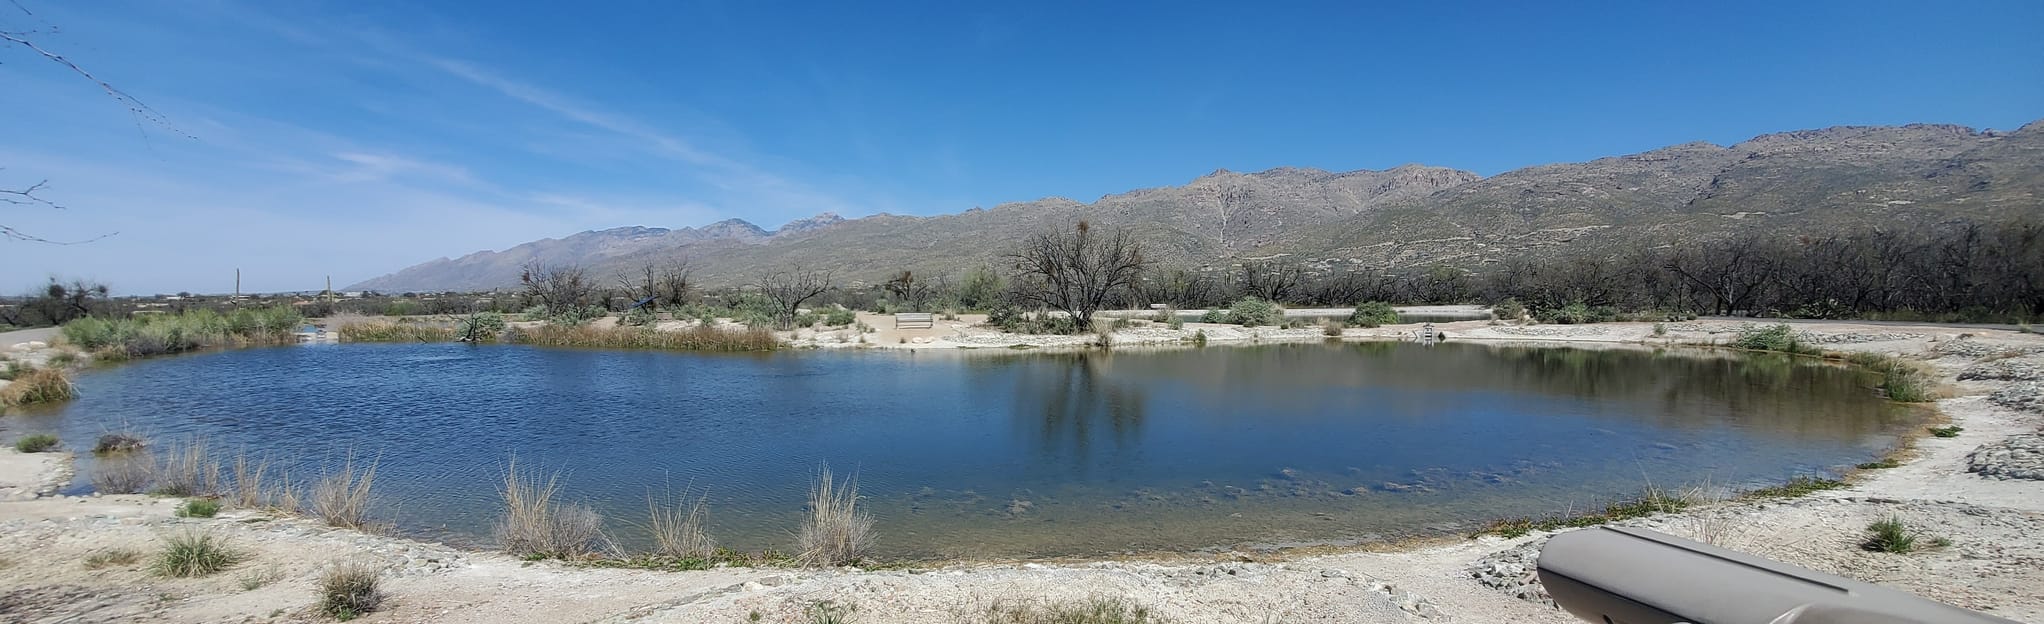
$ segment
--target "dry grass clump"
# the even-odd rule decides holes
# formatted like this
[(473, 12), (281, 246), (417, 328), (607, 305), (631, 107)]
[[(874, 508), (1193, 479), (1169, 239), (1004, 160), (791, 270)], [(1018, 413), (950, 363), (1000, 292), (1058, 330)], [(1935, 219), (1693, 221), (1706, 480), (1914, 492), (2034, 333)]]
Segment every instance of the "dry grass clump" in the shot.
[(4, 387), (0, 387), (0, 406), (19, 406), (66, 401), (77, 397), (76, 388), (61, 368), (42, 368), (20, 373)]
[(86, 569), (95, 570), (110, 567), (132, 565), (141, 560), (142, 552), (127, 548), (116, 548), (107, 550), (97, 551), (87, 556), (83, 564)]
[(218, 491), (220, 481), (219, 466), (211, 457), (207, 440), (202, 437), (194, 437), (182, 444), (172, 446), (165, 454), (156, 471), (154, 494), (187, 497), (209, 495)]
[(321, 598), (318, 610), (324, 614), (342, 621), (347, 621), (374, 611), (381, 605), (384, 596), (380, 588), (380, 569), (357, 561), (337, 565), (324, 572), (320, 579), (319, 589)]
[(369, 525), (369, 507), (377, 466), (375, 462), (371, 462), (358, 470), (351, 453), (339, 470), (320, 479), (314, 486), (311, 493), (311, 512), (330, 526), (360, 529)]
[(138, 494), (147, 490), (156, 468), (154, 456), (148, 450), (137, 450), (105, 456), (96, 462), (91, 473), (91, 480), (95, 491), (105, 494)]
[(716, 552), (715, 542), (707, 533), (704, 527), (708, 510), (707, 495), (690, 499), (684, 494), (678, 504), (663, 505), (649, 494), (648, 501), (650, 516), (648, 528), (654, 540), (656, 553), (661, 556), (674, 559), (710, 559)]
[(126, 430), (104, 433), (98, 437), (92, 450), (93, 454), (101, 457), (117, 454), (127, 453), (142, 450), (147, 443), (146, 438), (138, 433)]
[(550, 324), (538, 327), (515, 328), (509, 332), (509, 342), (552, 347), (589, 347), (619, 349), (648, 349), (727, 352), (773, 351), (779, 348), (781, 343), (770, 330), (760, 327), (726, 329), (707, 325), (698, 325), (675, 330), (656, 330), (651, 328), (620, 326), (616, 327), (568, 326)]
[(456, 330), (450, 327), (404, 322), (359, 322), (341, 326), (338, 331), (341, 340), (355, 342), (450, 342), (456, 339)]
[(1117, 597), (1094, 597), (1081, 600), (1050, 602), (997, 602), (978, 613), (966, 614), (958, 619), (967, 624), (1166, 624), (1172, 620), (1153, 614), (1148, 607), (1129, 599)]
[(228, 546), (226, 539), (209, 532), (189, 531), (167, 536), (164, 551), (159, 552), (152, 567), (153, 571), (162, 576), (183, 578), (205, 576), (224, 570), (241, 560), (244, 555)]
[(869, 548), (874, 535), (874, 520), (870, 514), (858, 509), (857, 477), (849, 477), (840, 484), (826, 465), (820, 469), (818, 481), (812, 485), (809, 501), (809, 514), (799, 532), (797, 544), (799, 559), (808, 565), (837, 566), (857, 563)]
[(544, 477), (521, 475), (514, 460), (507, 471), (501, 495), (507, 510), (495, 529), (503, 550), (522, 557), (572, 559), (586, 558), (604, 550), (608, 542), (601, 529), (602, 519), (591, 507), (579, 504), (565, 504), (558, 501), (560, 489), (558, 473)]

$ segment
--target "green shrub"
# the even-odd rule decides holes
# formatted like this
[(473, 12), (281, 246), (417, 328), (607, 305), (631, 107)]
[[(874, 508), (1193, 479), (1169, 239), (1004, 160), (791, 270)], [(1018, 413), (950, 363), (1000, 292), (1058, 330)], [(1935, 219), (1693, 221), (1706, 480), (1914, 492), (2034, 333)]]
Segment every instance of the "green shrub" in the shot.
[(211, 533), (190, 530), (167, 537), (165, 548), (157, 556), (152, 569), (161, 576), (186, 578), (204, 576), (224, 570), (241, 560), (242, 556), (239, 552), (230, 548), (225, 539)]
[(471, 313), (456, 324), (454, 332), (458, 340), (469, 342), (494, 342), (498, 340), (508, 325), (502, 314), (491, 311)]
[(1197, 346), (1204, 346), (1208, 343), (1208, 338), (1203, 328), (1195, 331), (1195, 333), (1192, 337), (1193, 344)]
[(208, 348), (254, 344), (274, 344), (296, 341), (293, 332), (303, 321), (302, 315), (288, 305), (265, 308), (245, 308), (222, 314), (209, 309), (192, 310), (173, 315), (157, 314), (122, 319), (80, 318), (65, 324), (62, 331), (66, 339), (79, 347), (99, 353), (116, 350), (127, 357), (145, 357)]
[(822, 316), (812, 313), (803, 313), (795, 316), (793, 323), (793, 327), (798, 328), (807, 328), (812, 327), (818, 323)]
[(1354, 326), (1369, 328), (1398, 323), (1399, 319), (1396, 309), (1387, 302), (1377, 301), (1370, 301), (1359, 304), (1348, 318), (1347, 323)]
[(213, 518), (221, 508), (220, 502), (210, 498), (193, 498), (187, 500), (174, 511), (174, 516), (186, 518)]
[(1277, 304), (1252, 297), (1247, 297), (1232, 304), (1224, 322), (1249, 327), (1279, 325), (1284, 320), (1283, 311)]
[(1871, 523), (1867, 528), (1868, 535), (1861, 543), (1862, 548), (1869, 551), (1895, 553), (1907, 553), (1916, 549), (1917, 533), (1906, 525), (1896, 515)]
[(823, 322), (826, 326), (833, 327), (851, 326), (856, 320), (856, 313), (849, 309), (840, 306), (825, 312), (823, 316)]
[(1955, 425), (1954, 426), (1936, 427), (1930, 428), (1929, 431), (1933, 436), (1941, 438), (1950, 438), (1957, 437), (1963, 428)]
[(1323, 321), (1322, 326), (1323, 335), (1329, 337), (1339, 337), (1343, 335), (1345, 327), (1341, 322), (1330, 319)]
[(1752, 498), (1788, 498), (1804, 496), (1815, 492), (1846, 487), (1844, 482), (1832, 479), (1806, 476), (1796, 476), (1781, 485), (1763, 487), (1747, 492), (1746, 496)]
[(1228, 322), (1226, 313), (1220, 310), (1210, 308), (1201, 316), (1199, 322), (1216, 324)]
[(59, 440), (56, 436), (49, 434), (31, 434), (18, 439), (15, 444), (16, 451), (23, 453), (39, 453), (54, 449), (59, 444)]
[(1862, 470), (1889, 469), (1899, 467), (1899, 463), (1892, 459), (1884, 459), (1876, 461), (1860, 463), (1855, 467)]

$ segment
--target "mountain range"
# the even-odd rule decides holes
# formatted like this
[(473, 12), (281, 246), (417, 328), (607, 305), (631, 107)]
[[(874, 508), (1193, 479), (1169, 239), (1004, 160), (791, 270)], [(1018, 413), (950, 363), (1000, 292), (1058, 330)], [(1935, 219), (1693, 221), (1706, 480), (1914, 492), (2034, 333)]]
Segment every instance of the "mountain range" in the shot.
[(1978, 130), (1955, 125), (1847, 126), (1763, 135), (1728, 147), (1699, 142), (1583, 162), (1534, 166), (1487, 177), (1449, 168), (1418, 165), (1340, 173), (1289, 167), (1251, 173), (1216, 170), (1187, 184), (1107, 195), (1091, 203), (1049, 198), (928, 217), (881, 214), (848, 220), (830, 212), (768, 230), (736, 218), (696, 228), (619, 227), (435, 260), (355, 284), (349, 290), (409, 291), (486, 290), (516, 285), (520, 266), (530, 260), (582, 265), (599, 277), (627, 271), (647, 263), (686, 257), (705, 286), (738, 285), (768, 271), (797, 266), (831, 268), (843, 283), (872, 283), (905, 269), (924, 275), (952, 274), (993, 261), (1030, 233), (1083, 220), (1134, 229), (1153, 258), (1167, 264), (1219, 269), (1246, 259), (1289, 254), (1321, 267), (1392, 270), (1439, 264), (1475, 269), (1514, 256), (1537, 256), (1565, 249), (1633, 244), (1682, 244), (1752, 227), (1783, 234), (1823, 234), (1861, 226), (1918, 227), (1955, 219), (1994, 220), (2034, 214), (2044, 205), (2044, 120), (2011, 131)]

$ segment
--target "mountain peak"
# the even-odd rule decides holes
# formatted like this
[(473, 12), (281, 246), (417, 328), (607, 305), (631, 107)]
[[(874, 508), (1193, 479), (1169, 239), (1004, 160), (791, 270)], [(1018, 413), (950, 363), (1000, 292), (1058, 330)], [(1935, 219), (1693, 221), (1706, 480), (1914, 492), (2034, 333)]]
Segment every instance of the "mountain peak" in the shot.
[(812, 217), (790, 221), (774, 232), (774, 236), (803, 233), (823, 229), (842, 223), (847, 220), (834, 212), (824, 212)]

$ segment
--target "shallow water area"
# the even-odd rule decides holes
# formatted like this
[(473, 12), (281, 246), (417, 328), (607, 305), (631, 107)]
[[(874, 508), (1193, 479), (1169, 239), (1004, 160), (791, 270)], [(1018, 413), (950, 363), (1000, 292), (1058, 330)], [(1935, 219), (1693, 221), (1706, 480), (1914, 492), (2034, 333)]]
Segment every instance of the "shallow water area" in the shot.
[[(817, 466), (857, 475), (864, 505), (878, 518), (879, 557), (1035, 557), (1194, 550), (1250, 545), (1343, 543), (1468, 530), (1493, 517), (1582, 510), (1654, 485), (1755, 484), (1840, 469), (1882, 454), (1920, 415), (1878, 398), (1867, 374), (1810, 360), (1632, 350), (1371, 342), (1064, 353), (989, 351), (814, 351), (726, 355), (435, 344), (342, 344), (237, 350), (142, 361), (81, 374), (79, 400), (22, 415), (24, 429), (57, 430), (70, 448), (88, 448), (100, 432), (126, 425), (165, 441), (204, 435), (218, 456), (240, 450), (269, 457), (302, 481), (353, 454), (377, 461), (378, 509), (404, 532), (485, 544), (499, 505), (495, 494), (508, 461), (560, 472), (568, 497), (596, 506), (625, 546), (642, 546), (648, 496), (708, 491), (711, 531), (723, 546), (788, 549)], [(74, 491), (89, 489), (90, 457), (83, 457)]]

